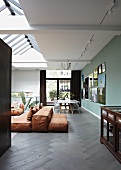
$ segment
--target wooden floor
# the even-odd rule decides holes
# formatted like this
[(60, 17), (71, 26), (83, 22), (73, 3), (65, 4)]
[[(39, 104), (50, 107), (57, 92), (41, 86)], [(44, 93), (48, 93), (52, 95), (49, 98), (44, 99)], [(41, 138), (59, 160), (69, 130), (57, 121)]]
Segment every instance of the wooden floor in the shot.
[(81, 109), (81, 113), (67, 114), (68, 119), (69, 123), (69, 133), (18, 133), (12, 140), (12, 145), (10, 149), (0, 158), (0, 170), (121, 170), (121, 165), (102, 143), (100, 145), (100, 120), (83, 109)]

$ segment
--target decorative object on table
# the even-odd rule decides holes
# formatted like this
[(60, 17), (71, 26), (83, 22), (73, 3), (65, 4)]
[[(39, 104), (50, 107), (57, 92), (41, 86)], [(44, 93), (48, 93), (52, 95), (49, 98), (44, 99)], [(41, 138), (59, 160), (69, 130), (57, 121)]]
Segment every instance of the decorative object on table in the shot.
[(72, 92), (67, 92), (63, 93), (65, 92), (60, 92), (59, 95), (59, 99), (64, 100), (67, 98), (67, 99), (71, 98), (69, 99), (74, 99), (74, 95), (75, 96)]

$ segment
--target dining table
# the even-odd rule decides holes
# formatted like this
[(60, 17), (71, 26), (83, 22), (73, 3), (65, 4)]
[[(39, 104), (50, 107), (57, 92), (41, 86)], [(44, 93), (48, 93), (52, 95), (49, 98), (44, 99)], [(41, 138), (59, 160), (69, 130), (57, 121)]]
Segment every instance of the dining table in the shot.
[(60, 111), (61, 109), (61, 107), (64, 106), (64, 110), (67, 110), (67, 106), (68, 106), (71, 113), (73, 114), (73, 105), (75, 104), (79, 104), (79, 101), (75, 100), (68, 99), (62, 100), (64, 99), (59, 99), (58, 102), (60, 106)]

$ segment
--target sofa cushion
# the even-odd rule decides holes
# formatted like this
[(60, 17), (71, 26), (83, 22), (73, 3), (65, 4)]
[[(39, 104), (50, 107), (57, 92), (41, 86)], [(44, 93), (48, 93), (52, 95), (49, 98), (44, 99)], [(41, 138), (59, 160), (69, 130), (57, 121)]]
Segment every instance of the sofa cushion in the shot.
[(29, 110), (28, 114), (27, 112), (27, 120), (30, 121), (32, 120), (32, 116), (33, 116), (32, 110)]
[(48, 131), (48, 126), (52, 116), (53, 112), (52, 107), (44, 106), (46, 107), (44, 107), (34, 114), (32, 118), (32, 131)]
[(68, 124), (67, 119), (63, 117), (64, 118), (60, 117), (52, 117), (52, 118), (49, 124), (49, 131), (53, 131), (64, 132), (68, 132)]
[(11, 108), (11, 116), (17, 116), (22, 114), (23, 112), (24, 111), (20, 108)]
[(21, 131), (19, 132), (24, 131), (31, 131), (31, 121), (28, 121), (27, 118), (27, 114), (29, 113), (25, 113), (21, 115), (18, 117), (13, 118), (15, 117), (11, 117), (11, 131), (14, 132), (18, 132)]
[(27, 115), (27, 120), (30, 121), (32, 120), (32, 116), (38, 111), (38, 108), (36, 107), (31, 107)]

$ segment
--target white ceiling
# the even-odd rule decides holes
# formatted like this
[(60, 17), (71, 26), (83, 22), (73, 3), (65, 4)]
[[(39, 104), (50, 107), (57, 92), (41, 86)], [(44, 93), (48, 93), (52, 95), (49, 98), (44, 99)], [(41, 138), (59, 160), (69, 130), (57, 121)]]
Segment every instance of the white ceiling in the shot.
[[(111, 0), (60, 0), (36, 0), (36, 4), (34, 0), (29, 0), (29, 4), (27, 0), (19, 0), (30, 25), (99, 25), (99, 24), (107, 11), (111, 5), (113, 1)], [(107, 20), (105, 24), (106, 25), (120, 25), (121, 27), (121, 21), (119, 17), (121, 14), (121, 1), (119, 0), (118, 0), (114, 11), (115, 11)]]
[[(115, 0), (114, 6), (112, 5), (114, 1), (112, 0), (35, 0), (19, 0), (26, 17), (31, 27), (40, 31), (35, 31), (35, 37), (37, 41), (41, 51), (44, 57), (47, 62), (48, 68), (46, 69), (61, 69), (60, 65), (64, 62), (71, 62), (71, 69), (77, 70), (81, 69), (94, 58), (97, 53), (116, 35), (121, 35), (121, 18), (120, 20), (121, 12), (121, 0)], [(113, 12), (110, 14), (107, 13), (110, 7), (112, 7)], [(87, 46), (86, 52), (84, 54), (83, 52), (86, 46)], [(88, 42), (92, 38), (91, 44)], [(80, 55), (83, 53), (83, 56)]]

